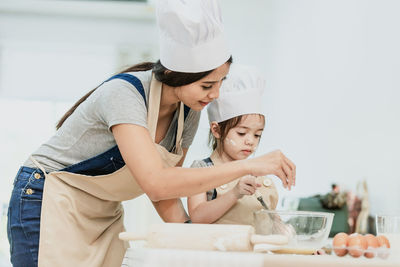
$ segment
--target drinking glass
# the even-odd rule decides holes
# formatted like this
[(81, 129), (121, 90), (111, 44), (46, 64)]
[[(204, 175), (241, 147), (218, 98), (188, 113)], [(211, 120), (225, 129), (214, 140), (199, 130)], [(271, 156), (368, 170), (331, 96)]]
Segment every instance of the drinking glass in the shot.
[(390, 255), (391, 258), (400, 258), (400, 215), (376, 215), (376, 229), (377, 235), (383, 235), (387, 237), (390, 243), (391, 248), (389, 249), (391, 250)]

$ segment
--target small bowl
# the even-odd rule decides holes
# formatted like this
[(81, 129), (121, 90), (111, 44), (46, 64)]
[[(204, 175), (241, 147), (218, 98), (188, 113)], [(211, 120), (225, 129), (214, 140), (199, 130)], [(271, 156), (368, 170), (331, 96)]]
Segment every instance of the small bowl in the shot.
[(286, 211), (264, 210), (261, 210), (254, 212), (254, 225), (256, 234), (270, 235), (273, 234), (282, 234), (289, 237), (289, 243), (274, 252), (276, 253), (295, 254), (313, 254), (316, 250), (321, 248), (326, 245), (331, 228), (334, 215), (333, 213), (304, 211)]

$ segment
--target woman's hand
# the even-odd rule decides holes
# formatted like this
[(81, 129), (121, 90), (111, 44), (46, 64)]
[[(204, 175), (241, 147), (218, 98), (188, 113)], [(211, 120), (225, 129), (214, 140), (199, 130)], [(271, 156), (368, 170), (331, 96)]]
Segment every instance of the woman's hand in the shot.
[(256, 182), (256, 177), (250, 175), (246, 175), (240, 179), (234, 188), (232, 188), (232, 191), (236, 198), (239, 199), (243, 197), (245, 195), (250, 195), (254, 194), (256, 189), (262, 185)]
[(296, 167), (280, 150), (276, 150), (271, 152), (255, 158), (247, 160), (250, 174), (254, 176), (261, 176), (265, 175), (272, 174), (280, 178), (285, 188), (291, 189), (291, 187), (295, 185), (296, 171)]

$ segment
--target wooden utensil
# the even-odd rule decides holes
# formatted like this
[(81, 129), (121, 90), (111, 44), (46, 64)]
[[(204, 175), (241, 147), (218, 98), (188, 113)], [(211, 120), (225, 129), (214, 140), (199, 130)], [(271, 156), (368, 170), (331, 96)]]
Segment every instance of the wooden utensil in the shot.
[(168, 223), (151, 225), (149, 231), (145, 233), (123, 232), (119, 234), (119, 238), (126, 241), (141, 240), (147, 240), (147, 247), (156, 248), (185, 249), (206, 250), (237, 251), (253, 251), (253, 244), (259, 244), (284, 245), (288, 243), (288, 237), (284, 235), (260, 235), (254, 234), (255, 230), (251, 225), (234, 225), (212, 224), (190, 224)]

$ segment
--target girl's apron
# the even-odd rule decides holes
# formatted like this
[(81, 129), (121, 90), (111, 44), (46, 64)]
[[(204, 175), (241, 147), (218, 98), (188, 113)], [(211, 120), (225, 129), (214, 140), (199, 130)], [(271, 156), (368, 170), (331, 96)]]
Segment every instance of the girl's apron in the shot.
[[(259, 201), (257, 199), (255, 195), (245, 195), (241, 198), (237, 200), (236, 204), (229, 210), (219, 219), (214, 223), (221, 224), (243, 224), (254, 225), (254, 217), (253, 213), (263, 208)], [(262, 186), (257, 189), (261, 194), (265, 202), (270, 209), (275, 209), (277, 205), (278, 199), (278, 195), (277, 190), (272, 180), (268, 177), (256, 177), (257, 180)], [(216, 188), (217, 193), (217, 197), (224, 194), (236, 186), (240, 179), (237, 179), (229, 183)], [(214, 165), (223, 164), (218, 154), (215, 150), (211, 157), (210, 157)]]
[[(58, 171), (45, 174), (45, 182), (44, 186), (40, 228), (39, 257), (38, 264), (43, 267), (82, 266), (103, 266), (112, 267), (121, 265), (128, 243), (119, 240), (118, 234), (124, 230), (123, 221), (123, 208), (120, 202), (140, 196), (144, 193), (128, 169), (126, 165), (111, 174), (96, 176), (90, 176), (63, 171)], [(183, 154), (181, 147), (184, 117), (184, 107), (182, 102), (179, 108), (178, 127), (176, 135), (175, 154), (169, 152), (162, 146), (155, 144), (166, 166), (175, 166), (180, 160)], [(151, 84), (148, 109), (148, 126), (154, 142), (155, 136), (159, 110), (162, 84), (153, 77)], [(32, 158), (33, 163), (45, 173), (44, 169), (36, 160)]]

